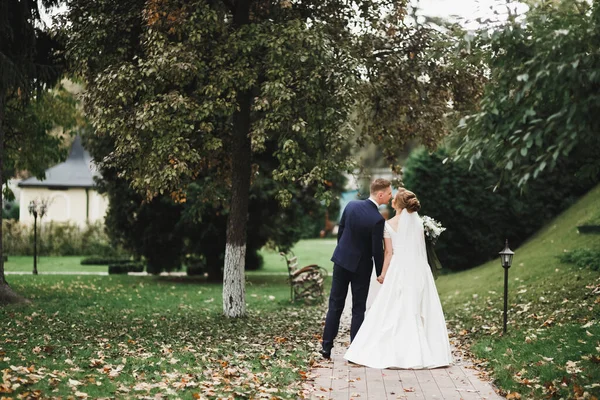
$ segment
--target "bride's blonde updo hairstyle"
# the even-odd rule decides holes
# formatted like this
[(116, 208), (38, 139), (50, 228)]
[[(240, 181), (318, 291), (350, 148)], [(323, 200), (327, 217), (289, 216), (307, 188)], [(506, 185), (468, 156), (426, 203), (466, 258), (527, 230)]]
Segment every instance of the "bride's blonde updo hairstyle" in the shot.
[(394, 199), (394, 204), (397, 208), (406, 209), (410, 212), (416, 212), (420, 210), (420, 203), (415, 194), (412, 192), (403, 188), (399, 188), (397, 193)]

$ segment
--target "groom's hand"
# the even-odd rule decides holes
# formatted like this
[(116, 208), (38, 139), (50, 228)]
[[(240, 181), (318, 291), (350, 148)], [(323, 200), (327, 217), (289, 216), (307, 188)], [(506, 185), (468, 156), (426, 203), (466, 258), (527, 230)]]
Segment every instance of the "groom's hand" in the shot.
[(378, 278), (377, 276), (377, 281), (381, 284), (383, 284), (384, 278), (383, 274), (382, 276), (381, 274)]

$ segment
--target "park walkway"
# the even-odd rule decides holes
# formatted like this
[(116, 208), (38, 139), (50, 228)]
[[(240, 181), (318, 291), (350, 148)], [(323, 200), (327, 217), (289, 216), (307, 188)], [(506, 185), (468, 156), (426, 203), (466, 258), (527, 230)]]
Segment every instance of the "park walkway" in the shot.
[(398, 399), (450, 399), (454, 400), (489, 399), (504, 399), (497, 394), (491, 384), (478, 378), (477, 371), (469, 361), (465, 359), (460, 351), (454, 349), (453, 353), (455, 361), (453, 366), (428, 370), (375, 369), (348, 363), (343, 357), (349, 342), (350, 304), (348, 299), (341, 322), (340, 331), (333, 350), (331, 361), (321, 359), (310, 372), (313, 379), (309, 388), (311, 399), (320, 399), (359, 400), (364, 399), (375, 400)]

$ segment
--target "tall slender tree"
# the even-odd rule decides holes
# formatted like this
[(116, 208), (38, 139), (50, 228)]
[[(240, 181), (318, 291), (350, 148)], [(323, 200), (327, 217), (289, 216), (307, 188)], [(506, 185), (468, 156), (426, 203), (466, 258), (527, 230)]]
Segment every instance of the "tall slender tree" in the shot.
[[(57, 47), (57, 43), (48, 32), (39, 28), (41, 21), (40, 8), (56, 6), (58, 0), (23, 1), (15, 0), (5, 0), (0, 3), (0, 188), (5, 188), (7, 165), (14, 165), (15, 157), (21, 157), (25, 154), (14, 149), (28, 140), (23, 136), (32, 133), (35, 138), (39, 133), (38, 129), (28, 130), (17, 129), (11, 122), (22, 120), (22, 115), (32, 110), (25, 111), (31, 102), (44, 90), (50, 87), (57, 81), (61, 74), (59, 63), (53, 54)], [(2, 228), (0, 224), (0, 303), (19, 301), (19, 297), (9, 288), (4, 271), (2, 240)], [(37, 163), (34, 156), (28, 159), (22, 158), (21, 166), (28, 167), (28, 160)], [(1, 190), (0, 196), (5, 197), (5, 191)]]
[[(205, 186), (207, 201), (225, 201), (218, 196), (227, 192), (227, 236), (223, 292), (224, 315), (235, 317), (245, 315), (244, 263), (249, 190), (255, 175), (265, 173), (255, 161), (256, 155), (273, 148), (277, 166), (270, 172), (279, 189), (276, 197), (284, 204), (291, 204), (292, 192), (286, 188), (299, 182), (326, 200), (333, 198), (326, 179), (353, 166), (343, 150), (356, 138), (351, 112), (360, 106), (373, 124), (362, 130), (359, 143), (369, 140), (384, 144), (391, 155), (410, 138), (418, 137), (428, 143), (443, 133), (444, 124), (437, 124), (450, 111), (447, 106), (464, 75), (452, 62), (452, 46), (439, 46), (433, 29), (416, 29), (404, 23), (406, 0), (357, 0), (342, 2), (335, 0), (157, 0), (99, 1), (70, 0), (64, 26), (68, 58), (74, 71), (84, 77), (87, 85), (86, 109), (97, 134), (113, 136), (116, 149), (101, 162), (114, 168), (148, 198), (185, 189), (197, 176), (210, 176), (211, 185)], [(387, 84), (396, 84), (389, 100), (376, 96)], [(379, 117), (405, 120), (401, 128)], [(407, 95), (402, 108), (393, 101)], [(435, 85), (416, 79), (426, 75)], [(435, 129), (426, 129), (427, 121), (436, 123)], [(406, 63), (406, 68), (395, 69), (396, 62)], [(413, 114), (404, 114), (412, 100)]]

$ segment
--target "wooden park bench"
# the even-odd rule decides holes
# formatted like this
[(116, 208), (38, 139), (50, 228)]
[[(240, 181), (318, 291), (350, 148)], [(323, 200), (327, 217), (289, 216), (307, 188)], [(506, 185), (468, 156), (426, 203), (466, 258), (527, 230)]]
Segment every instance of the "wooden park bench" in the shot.
[(299, 269), (298, 259), (291, 250), (289, 253), (279, 252), (286, 262), (289, 276), (291, 301), (315, 302), (321, 302), (324, 297), (324, 291), (323, 287), (324, 279), (327, 275), (327, 270), (315, 264), (308, 265)]

